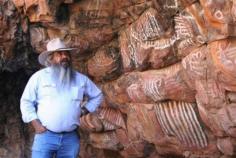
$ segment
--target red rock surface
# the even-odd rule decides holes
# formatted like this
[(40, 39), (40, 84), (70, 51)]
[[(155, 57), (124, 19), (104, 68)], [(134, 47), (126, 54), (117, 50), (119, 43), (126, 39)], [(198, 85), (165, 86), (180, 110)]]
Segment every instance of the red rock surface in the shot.
[[(158, 158), (173, 158), (177, 157), (196, 158), (236, 158), (236, 42), (235, 38), (236, 32), (236, 2), (232, 0), (143, 0), (82, 0), (78, 1), (72, 0), (54, 0), (50, 1), (42, 0), (0, 0), (0, 70), (15, 72), (19, 70), (28, 71), (39, 67), (36, 62), (37, 57), (45, 48), (47, 41), (55, 37), (60, 37), (70, 46), (80, 48), (73, 56), (73, 65), (76, 70), (86, 74), (100, 86), (105, 96), (104, 101), (96, 113), (81, 117), (81, 127), (79, 131), (81, 135), (81, 149), (80, 158), (87, 158), (95, 157), (104, 158), (129, 158), (133, 157)], [(23, 130), (18, 118), (3, 115), (0, 119), (0, 149), (0, 157), (13, 158), (29, 157), (29, 151), (32, 141), (32, 129)], [(9, 100), (0, 104), (5, 113)], [(6, 98), (5, 92), (1, 92), (0, 98)], [(19, 107), (17, 100), (13, 105)], [(4, 90), (6, 85), (0, 82)]]

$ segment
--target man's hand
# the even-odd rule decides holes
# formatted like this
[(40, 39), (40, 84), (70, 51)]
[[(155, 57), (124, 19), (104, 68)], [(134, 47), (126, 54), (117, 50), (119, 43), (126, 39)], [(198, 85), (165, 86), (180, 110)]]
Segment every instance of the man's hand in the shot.
[(38, 119), (34, 119), (36, 120), (31, 121), (31, 123), (35, 130), (35, 133), (38, 134), (45, 132), (47, 130), (41, 123)]

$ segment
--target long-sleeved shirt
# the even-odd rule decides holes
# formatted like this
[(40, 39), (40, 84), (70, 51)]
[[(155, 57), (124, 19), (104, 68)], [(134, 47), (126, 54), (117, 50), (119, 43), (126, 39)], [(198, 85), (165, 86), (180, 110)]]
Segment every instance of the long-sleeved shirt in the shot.
[(85, 106), (89, 112), (94, 112), (101, 102), (103, 97), (101, 90), (87, 77), (75, 71), (74, 81), (69, 89), (62, 92), (58, 91), (56, 87), (55, 80), (52, 76), (52, 68), (48, 67), (37, 72), (32, 75), (28, 82), (22, 95), (20, 106), (23, 120), (26, 124), (32, 121), (32, 120), (39, 119), (43, 126), (50, 130), (55, 132), (70, 131), (74, 130), (80, 123), (79, 121), (81, 108), (81, 104), (83, 100), (84, 95), (88, 97), (88, 100)]

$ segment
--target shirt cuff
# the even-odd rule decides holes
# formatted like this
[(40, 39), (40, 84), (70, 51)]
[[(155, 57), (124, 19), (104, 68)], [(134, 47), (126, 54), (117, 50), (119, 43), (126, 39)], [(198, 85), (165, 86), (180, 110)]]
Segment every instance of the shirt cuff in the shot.
[(27, 117), (23, 117), (23, 121), (26, 123), (28, 123), (36, 119), (38, 119), (37, 115), (35, 114), (31, 114), (31, 115)]

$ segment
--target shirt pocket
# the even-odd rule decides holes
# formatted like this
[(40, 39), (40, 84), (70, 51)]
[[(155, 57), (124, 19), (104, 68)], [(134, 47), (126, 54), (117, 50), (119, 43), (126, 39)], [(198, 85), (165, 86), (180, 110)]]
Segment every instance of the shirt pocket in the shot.
[(82, 87), (72, 87), (72, 100), (75, 104), (76, 103), (77, 106), (81, 106), (80, 105), (83, 101), (84, 89), (83, 85)]
[(56, 91), (56, 85), (51, 83), (44, 83), (42, 86), (42, 88), (41, 93), (42, 97), (53, 97), (55, 95)]

